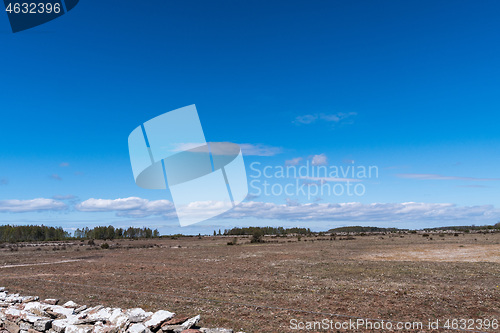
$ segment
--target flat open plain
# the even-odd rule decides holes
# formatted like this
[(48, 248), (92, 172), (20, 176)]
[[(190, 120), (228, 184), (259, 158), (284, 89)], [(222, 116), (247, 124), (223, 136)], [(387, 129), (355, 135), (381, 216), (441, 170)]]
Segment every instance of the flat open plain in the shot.
[[(37, 295), (43, 298), (58, 298), (62, 301), (71, 300), (81, 304), (130, 308), (141, 307), (147, 310), (166, 309), (180, 314), (191, 315), (201, 314), (203, 326), (231, 328), (248, 332), (291, 332), (289, 320), (307, 321), (322, 320), (347, 321), (349, 316), (397, 321), (421, 321), (427, 324), (428, 320), (462, 318), (500, 319), (500, 234), (467, 234), (424, 237), (420, 234), (357, 236), (347, 241), (344, 237), (303, 237), (299, 242), (297, 237), (279, 238), (265, 237), (267, 244), (249, 244), (249, 238), (238, 238), (238, 245), (226, 245), (234, 237), (189, 237), (142, 240), (118, 240), (106, 241), (111, 249), (101, 249), (102, 241), (96, 241), (97, 246), (90, 246), (86, 242), (75, 241), (65, 245), (27, 246), (12, 250), (7, 246), (0, 249), (0, 286), (23, 295)], [(329, 316), (329, 312), (343, 316)]]

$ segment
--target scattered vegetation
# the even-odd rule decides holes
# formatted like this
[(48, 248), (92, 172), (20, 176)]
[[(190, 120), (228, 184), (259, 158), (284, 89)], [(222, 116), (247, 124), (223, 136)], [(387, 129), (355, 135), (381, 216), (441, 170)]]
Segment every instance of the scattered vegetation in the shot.
[(255, 229), (251, 239), (251, 243), (261, 243), (263, 242), (263, 238), (264, 232), (262, 230), (258, 229)]
[(233, 240), (228, 242), (227, 245), (237, 245), (237, 241), (238, 241), (237, 237), (234, 237)]

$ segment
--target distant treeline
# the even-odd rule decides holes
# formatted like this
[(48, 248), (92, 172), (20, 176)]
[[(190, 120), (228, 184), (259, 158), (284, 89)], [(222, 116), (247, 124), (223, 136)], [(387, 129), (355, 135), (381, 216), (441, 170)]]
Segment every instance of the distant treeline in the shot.
[[(248, 227), (246, 228), (237, 228), (227, 229), (224, 231), (224, 235), (253, 235), (257, 234), (266, 235), (283, 235), (294, 234), (309, 235), (313, 232), (308, 228), (293, 228), (273, 227)], [(215, 230), (214, 233), (215, 236)]]
[(112, 226), (104, 227), (106, 226), (99, 226), (92, 229), (86, 228), (76, 229), (74, 233), (74, 237), (80, 239), (109, 239), (132, 238), (155, 238), (160, 236), (160, 235), (157, 229), (153, 230), (149, 228), (136, 228), (130, 227), (126, 229), (122, 228), (115, 228)]
[(329, 233), (352, 232), (358, 233), (367, 232), (390, 232), (407, 231), (407, 229), (389, 228), (372, 227), (366, 226), (351, 226), (347, 227), (340, 227), (328, 230)]
[(75, 238), (80, 239), (106, 239), (129, 238), (154, 238), (160, 236), (157, 229), (153, 230), (149, 228), (136, 228), (130, 227), (126, 229), (120, 228), (115, 228), (112, 226), (105, 227), (101, 226), (90, 229), (88, 228), (76, 229), (73, 236), (68, 232), (64, 231), (62, 227), (34, 226), (36, 225), (19, 226), (4, 225), (0, 227), (0, 242), (23, 242), (46, 241), (57, 241), (70, 240)]
[(476, 226), (475, 225), (469, 226), (451, 226), (447, 227), (427, 228), (423, 230), (427, 231), (450, 230), (459, 231), (480, 230), (485, 230), (500, 229), (500, 222), (494, 225), (490, 225)]
[(67, 239), (71, 237), (71, 235), (60, 227), (36, 226), (32, 225), (24, 226), (18, 226), (4, 225), (0, 227), (0, 242), (12, 242), (35, 241), (59, 241)]

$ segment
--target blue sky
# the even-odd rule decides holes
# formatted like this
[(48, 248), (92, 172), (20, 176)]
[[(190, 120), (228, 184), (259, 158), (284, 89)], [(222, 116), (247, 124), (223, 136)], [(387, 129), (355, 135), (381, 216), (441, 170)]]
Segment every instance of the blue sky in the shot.
[[(157, 226), (164, 233), (210, 233), (215, 228), (227, 228), (237, 225), (269, 225), (302, 226), (322, 229), (351, 224), (409, 227), (495, 223), (500, 221), (499, 131), (500, 87), (499, 3), (495, 1), (388, 1), (384, 2), (360, 1), (152, 1), (146, 6), (128, 0), (117, 4), (82, 1), (71, 12), (47, 24), (12, 35), (6, 13), (0, 15), (2, 120), (0, 155), (0, 223), (61, 225), (66, 228), (100, 224)], [(251, 196), (235, 211), (188, 228), (180, 228), (167, 201), (163, 211), (150, 211), (147, 203), (170, 199), (167, 192), (141, 189), (134, 183), (128, 154), (127, 137), (139, 124), (165, 112), (195, 103), (208, 141), (227, 141), (242, 144), (249, 176), (251, 162), (259, 162), (261, 166), (310, 165), (315, 158), (317, 166), (378, 166), (379, 177), (358, 181), (366, 187), (364, 196)], [(88, 199), (105, 199), (106, 208), (95, 212), (81, 209)], [(273, 179), (281, 185), (294, 180)]]

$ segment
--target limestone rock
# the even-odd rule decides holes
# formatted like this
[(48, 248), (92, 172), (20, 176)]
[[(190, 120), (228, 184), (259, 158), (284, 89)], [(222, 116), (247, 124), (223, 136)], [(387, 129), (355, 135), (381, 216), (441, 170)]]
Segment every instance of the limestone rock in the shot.
[(182, 324), (181, 325), (184, 329), (185, 330), (189, 329), (194, 326), (200, 321), (201, 317), (202, 316), (198, 315), (192, 318), (191, 318)]
[(165, 322), (175, 316), (175, 313), (163, 310), (159, 310), (152, 315), (150, 317), (144, 324), (145, 325), (150, 329), (156, 330), (157, 329)]
[(63, 303), (63, 307), (70, 308), (78, 308), (79, 306), (78, 304), (72, 301), (70, 301), (66, 302), (64, 305)]
[(92, 333), (94, 326), (92, 325), (68, 325), (65, 330), (65, 333)]
[(38, 331), (44, 331), (48, 330), (51, 326), (52, 320), (50, 319), (40, 319), (42, 320), (35, 321), (34, 324), (34, 329)]
[(134, 324), (133, 324), (128, 328), (127, 333), (149, 333), (151, 332), (150, 329), (143, 324), (141, 323), (136, 323)]
[(151, 316), (153, 313), (151, 312), (147, 312), (140, 308), (132, 308), (134, 309), (130, 309), (125, 312), (129, 319), (131, 323), (137, 323), (143, 321), (147, 318)]

